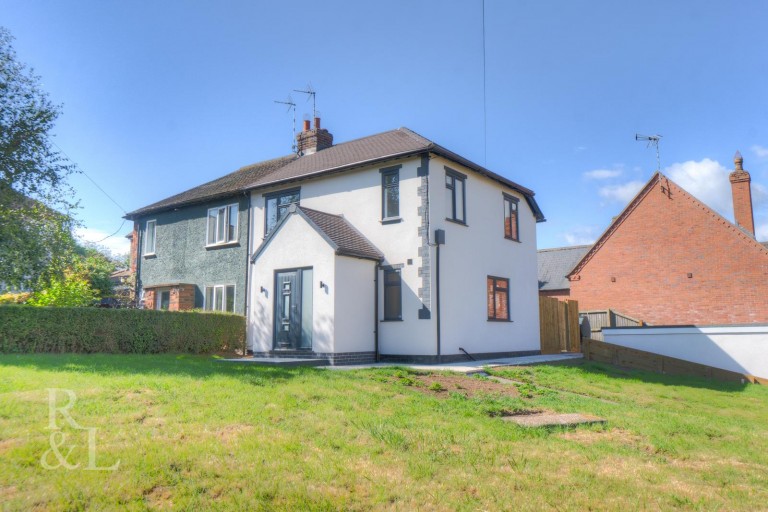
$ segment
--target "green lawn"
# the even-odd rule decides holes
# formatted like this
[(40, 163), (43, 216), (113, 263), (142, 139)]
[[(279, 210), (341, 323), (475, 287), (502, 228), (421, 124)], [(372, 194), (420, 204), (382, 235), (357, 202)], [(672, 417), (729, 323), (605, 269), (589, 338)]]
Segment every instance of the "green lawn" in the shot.
[[(444, 385), (435, 385), (434, 378), (394, 368), (359, 371), (269, 368), (230, 364), (193, 356), (0, 355), (0, 502), (3, 510), (217, 510), (390, 510), (765, 510), (768, 505), (768, 387), (735, 385), (622, 371), (594, 363), (509, 369), (494, 374), (523, 383), (515, 385), (445, 378)], [(80, 426), (96, 428), (96, 466), (120, 465), (115, 472), (83, 470), (88, 464), (87, 435), (55, 417), (65, 437), (60, 453), (77, 444), (65, 460), (79, 469), (44, 469), (40, 459), (51, 448), (47, 388), (69, 389), (78, 396), (70, 415)], [(502, 420), (501, 415), (525, 409), (588, 413), (608, 419), (606, 426), (571, 429), (523, 429)], [(58, 461), (49, 451), (47, 462), (54, 466)], [(57, 405), (67, 402), (62, 392)]]

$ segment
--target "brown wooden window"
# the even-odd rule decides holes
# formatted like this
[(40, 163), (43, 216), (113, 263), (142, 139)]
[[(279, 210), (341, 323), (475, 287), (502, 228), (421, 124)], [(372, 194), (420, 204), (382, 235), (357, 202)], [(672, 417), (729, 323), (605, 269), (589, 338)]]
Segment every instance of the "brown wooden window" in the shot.
[(504, 204), (504, 234), (505, 238), (519, 242), (518, 202), (518, 199), (508, 195), (504, 194), (503, 198)]
[(487, 276), (487, 298), (488, 320), (499, 321), (509, 321), (509, 279), (491, 276)]

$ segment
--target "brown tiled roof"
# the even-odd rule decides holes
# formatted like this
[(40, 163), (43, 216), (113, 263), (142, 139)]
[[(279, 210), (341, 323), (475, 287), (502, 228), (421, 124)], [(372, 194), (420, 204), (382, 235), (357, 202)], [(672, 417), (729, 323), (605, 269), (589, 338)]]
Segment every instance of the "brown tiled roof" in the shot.
[(228, 197), (248, 189), (248, 185), (255, 180), (260, 179), (274, 172), (297, 158), (295, 155), (290, 155), (245, 166), (229, 174), (199, 186), (128, 213), (125, 218), (132, 218), (151, 213), (166, 210), (171, 208), (193, 204), (221, 197)]
[(523, 194), (538, 222), (545, 220), (532, 191), (454, 153), (407, 128), (401, 128), (338, 144), (309, 155), (285, 157), (245, 167), (229, 175), (127, 214), (129, 218), (143, 214), (251, 189), (266, 187), (332, 173), (394, 158), (411, 156), (427, 152), (437, 154), (467, 167)]
[(269, 244), (272, 239), (280, 232), (281, 228), (292, 215), (299, 215), (325, 239), (338, 255), (381, 261), (384, 257), (382, 252), (377, 249), (367, 238), (346, 220), (343, 216), (331, 214), (303, 207), (293, 204), (289, 208), (287, 213), (255, 252), (251, 259), (252, 263), (256, 261), (262, 252)]
[(368, 239), (348, 222), (343, 216), (331, 214), (299, 206), (297, 209), (304, 213), (308, 219), (336, 245), (336, 254), (371, 259), (379, 261), (383, 259), (383, 253), (376, 248)]

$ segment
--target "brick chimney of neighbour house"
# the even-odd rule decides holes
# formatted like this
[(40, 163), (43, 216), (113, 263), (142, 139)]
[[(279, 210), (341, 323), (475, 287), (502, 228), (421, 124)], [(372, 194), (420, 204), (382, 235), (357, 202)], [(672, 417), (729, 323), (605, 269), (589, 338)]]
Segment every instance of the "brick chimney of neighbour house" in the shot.
[(735, 223), (744, 230), (754, 237), (755, 233), (753, 214), (751, 191), (751, 178), (749, 173), (743, 169), (743, 158), (738, 150), (734, 156), (735, 170), (729, 174), (729, 178), (732, 187), (732, 191)]
[(320, 117), (314, 117), (314, 129), (310, 129), (310, 120), (304, 120), (303, 131), (297, 134), (297, 150), (300, 155), (309, 155), (330, 147), (333, 145), (333, 135), (326, 129), (320, 128)]

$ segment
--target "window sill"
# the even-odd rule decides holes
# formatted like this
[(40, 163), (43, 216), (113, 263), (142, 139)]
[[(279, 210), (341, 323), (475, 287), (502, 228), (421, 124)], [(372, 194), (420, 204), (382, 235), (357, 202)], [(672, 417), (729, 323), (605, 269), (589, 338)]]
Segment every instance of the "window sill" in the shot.
[(232, 241), (234, 242), (230, 242), (214, 244), (206, 245), (205, 248), (207, 250), (222, 248), (238, 246), (240, 245), (239, 241)]
[(403, 321), (402, 317), (401, 319), (383, 319), (379, 321), (381, 322), (401, 322)]
[(389, 217), (391, 218), (386, 218), (381, 220), (380, 223), (383, 225), (399, 223), (403, 221), (404, 220), (400, 217)]
[(507, 237), (505, 235), (504, 239), (514, 242), (521, 243), (519, 239), (518, 239)]
[(469, 226), (466, 223), (466, 222), (460, 220), (449, 218), (444, 219), (449, 222), (467, 227)]
[(149, 254), (145, 254), (142, 256), (146, 259), (155, 258), (157, 257), (156, 253), (147, 253)]
[(504, 319), (500, 319), (488, 318), (487, 321), (490, 322), (512, 323), (514, 322), (512, 320)]

